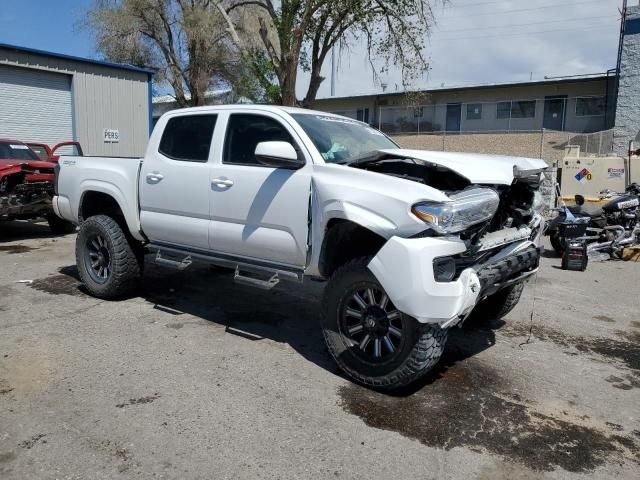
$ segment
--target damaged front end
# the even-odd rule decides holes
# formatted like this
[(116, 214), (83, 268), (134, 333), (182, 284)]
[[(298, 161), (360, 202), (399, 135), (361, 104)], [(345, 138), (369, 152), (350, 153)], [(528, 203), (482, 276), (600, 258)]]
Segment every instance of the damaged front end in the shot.
[(0, 219), (28, 219), (43, 215), (50, 212), (54, 186), (53, 182), (54, 178), (53, 165), (47, 169), (41, 168), (35, 169), (26, 164), (18, 164), (5, 166), (0, 165)]
[(428, 163), (395, 159), (367, 164), (364, 168), (373, 170), (390, 169), (394, 163), (401, 173), (437, 188), (456, 185), (454, 190), (444, 190), (451, 201), (445, 202), (419, 202), (412, 206), (411, 213), (425, 223), (425, 229), (410, 238), (391, 237), (368, 266), (385, 289), (397, 308), (423, 323), (439, 323), (443, 328), (454, 325), (464, 320), (481, 300), (505, 288), (525, 280), (537, 272), (540, 254), (539, 239), (544, 226), (542, 216), (537, 213), (542, 204), (539, 189), (543, 177), (542, 168), (524, 169), (514, 166), (510, 184), (474, 184), (467, 178), (442, 166)]

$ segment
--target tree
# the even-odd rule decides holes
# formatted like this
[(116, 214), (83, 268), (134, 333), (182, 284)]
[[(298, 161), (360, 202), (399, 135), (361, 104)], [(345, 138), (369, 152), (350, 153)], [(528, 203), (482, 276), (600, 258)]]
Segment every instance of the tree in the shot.
[(211, 0), (96, 0), (93, 9), (89, 11), (87, 23), (94, 33), (98, 50), (107, 60), (147, 67), (156, 71), (155, 81), (160, 84), (167, 83), (172, 87), (177, 104), (182, 107), (205, 104), (205, 93), (214, 83), (226, 83), (239, 86), (247, 82), (243, 59), (236, 43), (231, 40), (228, 30), (227, 22)]
[[(216, 5), (224, 17), (233, 40), (242, 51), (256, 78), (273, 102), (288, 105), (295, 105), (299, 103), (295, 93), (299, 67), (310, 72), (310, 83), (302, 102), (302, 106), (308, 106), (315, 98), (322, 81), (321, 68), (332, 48), (347, 47), (361, 40), (365, 41), (369, 60), (375, 75), (383, 72), (393, 64), (401, 69), (404, 86), (408, 86), (428, 68), (424, 50), (424, 40), (433, 21), (431, 5), (434, 0), (281, 0), (279, 4), (274, 4), (272, 0), (219, 0)], [(257, 25), (252, 28), (238, 28), (238, 23), (230, 16), (238, 10), (242, 10), (252, 18)]]
[[(393, 65), (401, 68), (403, 83), (406, 88), (429, 67), (422, 48), (432, 22), (431, 2), (444, 0), (278, 0), (278, 4), (271, 0), (95, 0), (95, 6), (88, 14), (88, 23), (95, 33), (98, 50), (109, 60), (151, 67), (157, 71), (156, 83), (169, 83), (179, 106), (204, 104), (204, 93), (214, 82), (223, 82), (233, 86), (236, 93), (271, 103), (309, 106), (315, 99), (322, 80), (321, 69), (332, 48), (347, 48), (361, 41), (365, 42), (369, 61), (376, 76)], [(295, 97), (299, 68), (310, 72), (310, 84), (301, 102)]]

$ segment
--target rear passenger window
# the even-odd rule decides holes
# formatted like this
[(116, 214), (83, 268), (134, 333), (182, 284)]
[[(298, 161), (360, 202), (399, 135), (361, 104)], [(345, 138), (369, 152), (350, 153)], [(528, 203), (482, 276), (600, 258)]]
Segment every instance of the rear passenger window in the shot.
[(195, 162), (207, 162), (217, 115), (194, 115), (192, 116), (184, 116), (174, 117), (169, 120), (166, 125), (160, 142), (159, 151), (162, 154), (172, 159), (177, 160)]
[(296, 145), (292, 137), (282, 124), (275, 120), (265, 116), (253, 114), (231, 114), (227, 129), (223, 155), (223, 163), (230, 164), (263, 166), (255, 157), (254, 153), (258, 143), (268, 141), (284, 141), (290, 143), (295, 149)]

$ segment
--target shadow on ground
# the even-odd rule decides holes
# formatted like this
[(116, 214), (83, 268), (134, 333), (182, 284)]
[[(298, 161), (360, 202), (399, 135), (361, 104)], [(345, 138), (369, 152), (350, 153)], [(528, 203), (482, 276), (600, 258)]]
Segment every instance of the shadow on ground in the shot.
[[(159, 267), (147, 260), (142, 284), (135, 296), (143, 298), (159, 311), (175, 316), (176, 321), (167, 324), (168, 328), (181, 329), (180, 316), (187, 314), (225, 327), (227, 332), (253, 341), (268, 340), (288, 344), (303, 357), (333, 374), (342, 375), (330, 357), (323, 340), (320, 324), (320, 303), (325, 283), (309, 281), (302, 286), (288, 283), (268, 291), (233, 283), (231, 271), (193, 265), (187, 271), (175, 271)], [(501, 322), (496, 322), (489, 328), (478, 329), (473, 327), (451, 330), (442, 360), (425, 378), (408, 388), (393, 394), (400, 396), (408, 396), (438, 380), (444, 372), (457, 363), (471, 357), (495, 344), (494, 329), (501, 327)], [(79, 278), (76, 265), (60, 268), (59, 274), (34, 280), (30, 287), (47, 293), (80, 296), (88, 295)]]
[(17, 241), (21, 240), (37, 238), (55, 238), (60, 236), (52, 233), (45, 219), (40, 221), (0, 221), (0, 243)]

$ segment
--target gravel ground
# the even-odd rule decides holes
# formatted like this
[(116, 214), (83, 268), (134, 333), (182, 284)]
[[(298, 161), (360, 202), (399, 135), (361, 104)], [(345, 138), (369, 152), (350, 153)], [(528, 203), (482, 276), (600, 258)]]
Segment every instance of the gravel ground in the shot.
[(285, 286), (266, 292), (233, 284), (228, 272), (193, 267), (183, 272), (162, 270), (149, 263), (143, 285), (136, 296), (119, 302), (103, 302), (84, 294), (74, 267), (74, 235), (52, 238), (44, 224), (4, 223), (0, 232), (0, 473), (1, 479), (50, 478), (404, 478), (439, 479), (638, 478), (640, 458), (640, 318), (637, 295), (640, 264), (617, 262), (593, 263), (585, 273), (560, 271), (558, 258), (544, 257), (538, 279), (529, 285), (519, 305), (504, 321), (480, 321), (452, 331), (444, 358), (434, 372), (418, 385), (391, 397), (361, 388), (342, 377), (326, 353), (318, 327), (318, 299), (324, 285)]

